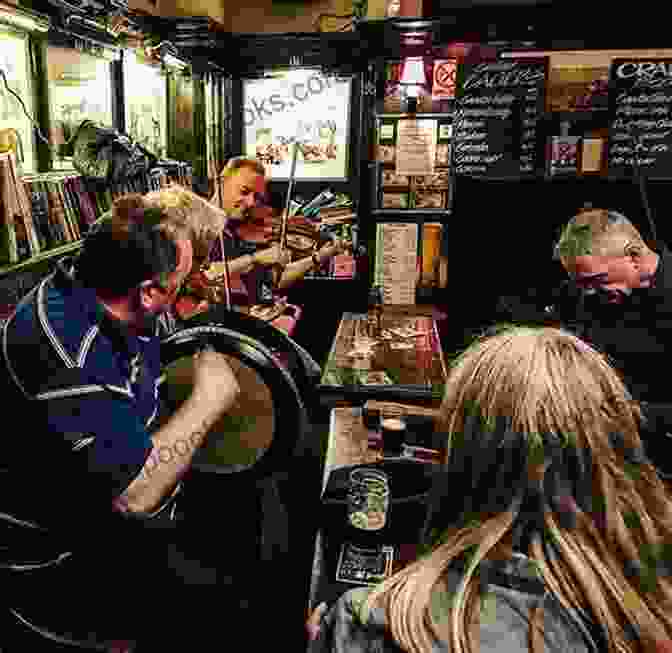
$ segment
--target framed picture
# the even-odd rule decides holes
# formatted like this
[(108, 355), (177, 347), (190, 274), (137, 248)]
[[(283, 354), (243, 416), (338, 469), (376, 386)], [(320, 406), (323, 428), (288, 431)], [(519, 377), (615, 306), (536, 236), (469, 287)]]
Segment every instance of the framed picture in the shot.
[(260, 79), (243, 79), (243, 150), (246, 156), (257, 158), (266, 166), (268, 176), (274, 180), (288, 179), (291, 171), (292, 143), (296, 140), (299, 144), (295, 179), (346, 181), (348, 176), (349, 150), (349, 121), (352, 79), (326, 75), (316, 69), (288, 69)]
[[(0, 30), (0, 67), (5, 73), (8, 85), (22, 98), (30, 115), (34, 115), (32, 80), (30, 70), (30, 63), (28, 41), (26, 36)], [(36, 167), (33, 126), (14, 96), (7, 93), (3, 83), (3, 91), (0, 95), (0, 130), (14, 130), (21, 145), (18, 149), (19, 160), (22, 153), (21, 170), (25, 172), (34, 171)]]
[(47, 46), (48, 88), (52, 123), (50, 139), (57, 147), (53, 165), (55, 170), (72, 169), (72, 147), (71, 140), (79, 124), (87, 118), (106, 126), (113, 126), (112, 103), (112, 84), (111, 55), (98, 57), (71, 48)]
[(139, 60), (134, 52), (129, 51), (124, 58), (124, 69), (126, 88), (133, 88), (133, 93), (129, 93), (125, 106), (126, 118), (125, 116), (126, 131), (132, 138), (160, 158), (164, 158), (167, 153), (167, 80), (160, 67), (145, 64)]

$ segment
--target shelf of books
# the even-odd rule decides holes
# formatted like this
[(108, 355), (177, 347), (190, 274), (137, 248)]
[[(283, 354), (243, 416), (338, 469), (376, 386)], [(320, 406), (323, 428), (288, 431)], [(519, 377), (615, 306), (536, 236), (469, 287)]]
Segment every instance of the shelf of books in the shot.
[(86, 179), (74, 171), (63, 171), (19, 176), (13, 153), (0, 154), (0, 194), (2, 210), (0, 221), (0, 276), (19, 271), (50, 258), (65, 254), (77, 249), (90, 226), (110, 209), (115, 198), (125, 193), (158, 190), (174, 180), (189, 187), (191, 178), (188, 166), (179, 162), (169, 162), (168, 168), (158, 168), (146, 174), (113, 187)]

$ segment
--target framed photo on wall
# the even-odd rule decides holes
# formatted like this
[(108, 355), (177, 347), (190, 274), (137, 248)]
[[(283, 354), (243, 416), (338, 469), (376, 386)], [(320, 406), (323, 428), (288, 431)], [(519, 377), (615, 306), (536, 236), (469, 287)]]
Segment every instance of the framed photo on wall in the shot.
[(292, 144), (297, 138), (299, 145), (295, 179), (300, 180), (322, 180), (345, 181), (348, 177), (349, 153), (349, 123), (352, 80), (326, 75), (317, 69), (300, 68), (281, 71), (263, 78), (243, 80), (243, 151), (246, 156), (259, 159), (266, 167), (269, 178), (276, 180), (288, 179), (291, 171)]

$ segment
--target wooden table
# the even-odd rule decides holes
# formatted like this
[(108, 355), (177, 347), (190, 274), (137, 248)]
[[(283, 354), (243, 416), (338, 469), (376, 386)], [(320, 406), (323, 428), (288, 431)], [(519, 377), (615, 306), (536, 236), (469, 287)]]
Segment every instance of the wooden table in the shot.
[[(341, 405), (361, 405), (368, 399), (418, 403), (438, 407), (442, 399), (447, 372), (436, 321), (446, 317), (429, 307), (394, 307), (384, 306), (382, 312), (380, 330), (371, 330), (367, 314), (343, 313), (318, 389), (321, 403), (330, 407)], [(415, 330), (419, 335), (403, 336), (396, 332), (408, 328)]]
[[(333, 408), (331, 413), (328, 445), (324, 467), (322, 491), (322, 497), (325, 492), (330, 473), (339, 468), (361, 464), (375, 463), (382, 459), (381, 451), (368, 447), (369, 437), (373, 434), (362, 424), (362, 408), (341, 408)], [(356, 586), (339, 583), (333, 577), (336, 569), (327, 564), (327, 538), (322, 528), (317, 531), (311, 579), (311, 583), (308, 609), (312, 610), (318, 602), (325, 601), (329, 604), (333, 603), (341, 594)], [(383, 417), (409, 414), (437, 416), (438, 411), (421, 407), (395, 403), (369, 401), (364, 407), (379, 408)], [(417, 556), (417, 540), (406, 543), (397, 544), (393, 566), (393, 571), (397, 571)]]

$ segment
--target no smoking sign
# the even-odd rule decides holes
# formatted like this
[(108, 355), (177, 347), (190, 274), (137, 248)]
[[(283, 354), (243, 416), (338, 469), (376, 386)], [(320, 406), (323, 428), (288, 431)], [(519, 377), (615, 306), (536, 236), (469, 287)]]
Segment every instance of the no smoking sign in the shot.
[(432, 94), (432, 98), (455, 98), (456, 78), (457, 65), (455, 60), (435, 60), (433, 77)]

